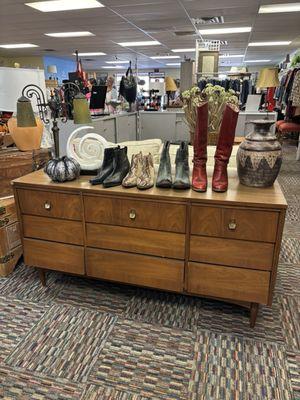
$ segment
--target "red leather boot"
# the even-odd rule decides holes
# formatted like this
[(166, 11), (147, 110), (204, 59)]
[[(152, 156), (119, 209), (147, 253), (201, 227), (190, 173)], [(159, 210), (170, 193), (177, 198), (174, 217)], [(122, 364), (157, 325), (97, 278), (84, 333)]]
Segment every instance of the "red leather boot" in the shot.
[(194, 140), (194, 156), (193, 161), (192, 186), (192, 190), (199, 192), (205, 192), (207, 189), (207, 175), (206, 171), (207, 153), (207, 144), (208, 122), (208, 102), (201, 104), (197, 109), (197, 119), (195, 135)]
[(227, 165), (231, 156), (232, 148), (234, 142), (235, 132), (238, 116), (239, 111), (237, 107), (229, 105), (226, 105), (223, 115), (219, 136), (218, 142), (215, 154), (215, 163), (212, 181), (212, 190), (216, 192), (223, 192), (227, 191), (228, 185)]

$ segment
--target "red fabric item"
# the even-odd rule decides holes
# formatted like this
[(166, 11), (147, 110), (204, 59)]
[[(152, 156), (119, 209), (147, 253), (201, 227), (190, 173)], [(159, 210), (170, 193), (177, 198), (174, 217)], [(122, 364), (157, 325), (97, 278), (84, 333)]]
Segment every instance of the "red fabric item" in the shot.
[(267, 103), (267, 110), (271, 112), (275, 110), (274, 109), (276, 104), (276, 99), (275, 101), (274, 96), (276, 88), (274, 87), (272, 88), (268, 88), (267, 93), (266, 99)]
[(207, 102), (197, 108), (197, 118), (196, 129), (194, 139), (194, 155), (193, 162), (192, 185), (192, 189), (199, 192), (205, 192), (207, 189), (207, 175), (206, 171), (207, 153), (207, 145), (208, 123), (208, 104)]
[(280, 120), (276, 122), (276, 127), (278, 128), (283, 124), (287, 122), (284, 120)]
[(285, 123), (280, 124), (279, 126), (277, 125), (278, 130), (282, 133), (297, 133), (299, 132), (300, 134), (300, 124), (295, 123), (291, 122), (287, 122), (283, 121)]
[(228, 105), (226, 105), (223, 115), (218, 142), (215, 155), (215, 163), (212, 181), (212, 187), (213, 191), (219, 192), (223, 192), (227, 190), (228, 186), (227, 164), (228, 164), (231, 154), (235, 136), (235, 131), (237, 123), (239, 111)]
[(77, 60), (77, 67), (76, 71), (78, 78), (80, 78), (84, 84), (85, 88), (87, 86), (86, 75), (84, 71), (83, 70), (81, 59), (79, 60)]

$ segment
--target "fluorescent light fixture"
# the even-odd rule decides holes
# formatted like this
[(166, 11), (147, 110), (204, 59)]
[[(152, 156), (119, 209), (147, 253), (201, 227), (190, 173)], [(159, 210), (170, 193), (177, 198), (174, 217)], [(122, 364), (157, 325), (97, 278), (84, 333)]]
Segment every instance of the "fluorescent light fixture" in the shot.
[[(82, 53), (78, 53), (78, 56), (83, 56), (81, 57), (88, 56), (99, 56), (106, 55), (106, 53), (102, 52), (86, 52)], [(73, 53), (73, 55), (76, 55), (76, 53)]]
[(268, 5), (264, 5), (260, 6), (259, 12), (260, 14), (271, 13), (276, 13), (295, 12), (299, 12), (300, 10), (300, 4), (299, 2), (297, 3), (287, 3)]
[(179, 56), (171, 56), (167, 55), (169, 56), (153, 56), (149, 58), (156, 60), (171, 59), (178, 59), (181, 57)]
[(38, 2), (26, 3), (24, 4), (35, 9), (42, 12), (51, 12), (71, 10), (77, 10), (95, 8), (103, 7), (105, 6), (96, 0), (54, 0), (49, 1), (42, 1)]
[(259, 60), (246, 60), (243, 62), (248, 63), (259, 63), (264, 62), (262, 63), (266, 62), (270, 62), (272, 60), (265, 59), (261, 59)]
[(45, 33), (46, 36), (54, 37), (59, 38), (79, 37), (95, 36), (94, 34), (88, 31), (79, 31), (77, 32), (69, 32), (51, 33)]
[(152, 40), (150, 41), (138, 41), (128, 42), (124, 42), (116, 43), (119, 45), (125, 47), (130, 47), (143, 46), (147, 46), (160, 45), (161, 43), (157, 41)]
[(128, 64), (129, 62), (130, 61), (120, 60), (116, 60), (114, 61), (106, 61), (107, 64)]
[(247, 45), (251, 47), (268, 46), (281, 46), (288, 45), (292, 42), (290, 41), (272, 41), (268, 42), (251, 42)]
[(27, 43), (23, 43), (18, 44), (12, 44), (0, 45), (1, 48), (10, 49), (26, 48), (30, 48), (39, 47), (38, 45)]
[(185, 49), (172, 49), (171, 51), (175, 53), (185, 53), (190, 52), (194, 52), (197, 50), (194, 48), (187, 48)]
[(224, 28), (206, 29), (200, 29), (199, 32), (202, 35), (206, 35), (223, 34), (227, 34), (242, 33), (251, 32), (252, 28), (250, 27), (237, 27), (235, 28)]
[(126, 67), (118, 65), (113, 65), (111, 66), (103, 66), (100, 68), (107, 69), (126, 69)]
[(167, 66), (179, 66), (182, 64), (180, 63), (166, 63)]
[(242, 58), (245, 56), (243, 55), (235, 55), (235, 54), (233, 55), (227, 54), (223, 54), (218, 57), (220, 58)]

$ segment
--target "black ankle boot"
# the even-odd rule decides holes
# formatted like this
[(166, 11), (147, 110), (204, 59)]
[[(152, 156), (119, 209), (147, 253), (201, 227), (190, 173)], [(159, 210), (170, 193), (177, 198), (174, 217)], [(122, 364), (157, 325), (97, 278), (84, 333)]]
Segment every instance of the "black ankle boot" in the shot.
[(157, 178), (156, 182), (156, 186), (160, 188), (171, 188), (172, 186), (171, 164), (170, 160), (169, 149), (170, 143), (168, 140), (164, 145), (161, 156), (160, 161)]
[(173, 188), (178, 189), (189, 189), (190, 187), (189, 169), (188, 152), (188, 144), (185, 142), (181, 142), (181, 144), (177, 151), (175, 163), (176, 163), (176, 168), (175, 179), (173, 184)]
[(125, 148), (118, 148), (114, 149), (114, 164), (113, 162), (114, 167), (113, 170), (109, 176), (103, 181), (103, 186), (106, 188), (121, 185), (123, 180), (129, 171), (130, 167), (130, 164), (127, 155), (127, 147), (123, 147)]
[(96, 177), (92, 178), (89, 182), (93, 185), (102, 184), (105, 179), (112, 173), (114, 165), (113, 164), (114, 156), (114, 152), (117, 147), (115, 148), (106, 148), (104, 151), (104, 156), (103, 163), (98, 172)]

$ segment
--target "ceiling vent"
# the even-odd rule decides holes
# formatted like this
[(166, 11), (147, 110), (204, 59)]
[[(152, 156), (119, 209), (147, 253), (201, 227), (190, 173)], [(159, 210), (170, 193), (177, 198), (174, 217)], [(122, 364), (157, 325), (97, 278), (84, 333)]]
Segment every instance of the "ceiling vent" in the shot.
[(49, 52), (54, 52), (57, 50), (53, 49), (45, 49), (42, 51)]
[(212, 16), (214, 17), (209, 17), (193, 18), (191, 19), (194, 25), (202, 25), (219, 24), (223, 24), (224, 22), (224, 17), (222, 16)]
[(90, 62), (95, 61), (95, 59), (89, 58), (84, 58), (83, 61)]
[(176, 31), (173, 33), (177, 36), (195, 36), (197, 35), (194, 30), (190, 31)]

